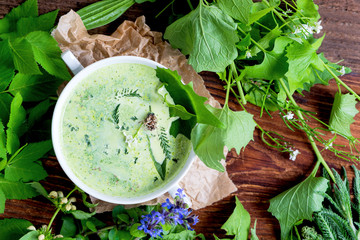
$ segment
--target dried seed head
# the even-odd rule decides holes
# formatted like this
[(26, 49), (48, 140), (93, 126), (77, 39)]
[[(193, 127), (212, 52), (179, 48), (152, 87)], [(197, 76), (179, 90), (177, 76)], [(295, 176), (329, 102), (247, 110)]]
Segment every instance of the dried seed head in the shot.
[(54, 199), (58, 197), (58, 193), (55, 191), (51, 191), (49, 195), (47, 196), (50, 198)]
[(154, 113), (149, 113), (145, 119), (144, 123), (147, 129), (151, 131), (155, 129), (156, 129), (157, 121), (157, 119)]

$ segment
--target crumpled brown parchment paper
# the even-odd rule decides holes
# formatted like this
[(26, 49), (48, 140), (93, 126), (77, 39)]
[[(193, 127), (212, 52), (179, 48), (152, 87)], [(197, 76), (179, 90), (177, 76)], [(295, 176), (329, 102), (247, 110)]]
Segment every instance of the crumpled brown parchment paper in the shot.
[[(215, 107), (220, 107), (220, 104), (210, 95), (205, 86), (203, 80), (187, 62), (186, 57), (178, 50), (172, 48), (170, 44), (162, 40), (162, 34), (158, 32), (154, 32), (146, 25), (144, 16), (137, 18), (135, 22), (129, 21), (124, 21), (111, 36), (99, 34), (89, 35), (79, 16), (73, 11), (71, 11), (60, 18), (58, 26), (52, 34), (59, 45), (62, 51), (71, 50), (81, 63), (85, 67), (99, 60), (110, 57), (123, 55), (144, 57), (155, 61), (173, 70), (177, 70), (185, 84), (193, 82), (195, 92), (199, 95), (209, 98), (209, 104)], [(237, 190), (237, 188), (228, 176), (227, 172), (219, 172), (209, 168), (197, 158), (188, 172), (179, 184), (185, 191), (192, 201), (192, 209), (199, 209), (210, 205)], [(111, 211), (116, 205), (91, 197), (91, 200), (95, 203), (99, 203), (95, 210), (99, 212)], [(165, 201), (166, 198), (171, 198), (167, 193), (155, 199), (141, 204), (153, 205)], [(226, 165), (224, 159), (222, 164)]]

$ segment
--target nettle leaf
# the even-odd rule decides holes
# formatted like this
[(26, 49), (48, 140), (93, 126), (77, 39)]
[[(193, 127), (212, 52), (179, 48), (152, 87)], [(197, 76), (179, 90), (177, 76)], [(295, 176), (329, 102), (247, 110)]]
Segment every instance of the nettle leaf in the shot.
[[(4, 159), (7, 160), (7, 156), (6, 143), (6, 139), (5, 128), (1, 120), (0, 122), (0, 161)], [(3, 170), (3, 167), (1, 163), (0, 166), (0, 171)]]
[(289, 69), (286, 75), (291, 93), (295, 92), (298, 89), (303, 90), (305, 83), (312, 85), (314, 84), (315, 77), (309, 78), (309, 75), (313, 75), (313, 68), (324, 72), (324, 68), (322, 60), (320, 59), (312, 45), (305, 41), (301, 44), (295, 41), (286, 48), (287, 52), (286, 56), (288, 59)]
[(326, 192), (328, 185), (327, 186), (328, 180), (322, 177), (317, 177), (309, 176), (307, 179), (286, 191), (278, 195), (270, 200), (270, 206), (268, 210), (274, 216), (278, 219), (281, 229), (281, 239), (288, 239), (290, 234), (291, 230), (296, 222), (302, 219), (312, 220), (312, 213), (322, 210), (322, 203), (324, 199), (324, 193)]
[(1, 108), (0, 115), (0, 120), (4, 125), (9, 121), (10, 111), (11, 103), (13, 99), (13, 98), (10, 94), (6, 93), (0, 93), (0, 110)]
[(11, 49), (8, 40), (3, 40), (5, 41), (0, 41), (0, 73), (1, 71), (0, 78), (0, 92), (5, 90), (8, 86), (15, 73), (15, 71)]
[(221, 9), (227, 14), (233, 18), (245, 24), (248, 24), (251, 10), (253, 4), (253, 0), (223, 0), (218, 2), (219, 8)]
[(49, 33), (41, 31), (30, 32), (26, 37), (26, 40), (31, 44), (34, 55), (36, 61), (41, 64), (44, 69), (52, 75), (64, 80), (69, 80), (71, 77), (68, 71), (64, 62), (60, 57), (61, 51), (56, 41)]
[(73, 217), (66, 215), (62, 217), (62, 221), (63, 221), (60, 232), (60, 234), (64, 236), (65, 237), (71, 237), (76, 235), (77, 231), (77, 226)]
[(350, 94), (346, 94), (342, 95), (342, 94), (338, 92), (335, 94), (335, 98), (330, 116), (329, 124), (330, 130), (335, 131), (344, 137), (350, 139), (356, 139), (352, 135), (350, 130), (350, 126), (354, 121), (355, 115), (359, 112), (356, 108), (356, 97)]
[(9, 14), (6, 15), (6, 17), (12, 20), (17, 20), (24, 17), (34, 17), (38, 16), (38, 7), (37, 0), (27, 0), (27, 1), (17, 7), (12, 9)]
[[(156, 70), (156, 75), (161, 82), (165, 83), (165, 88), (169, 93), (175, 104), (181, 105), (185, 108), (188, 113), (195, 115), (194, 117), (189, 118), (185, 121), (179, 120), (174, 122), (174, 124), (171, 128), (179, 127), (185, 132), (180, 132), (189, 138), (191, 130), (195, 125), (196, 123), (200, 123), (207, 124), (221, 128), (224, 127), (223, 123), (212, 113), (208, 110), (204, 104), (207, 98), (198, 95), (194, 92), (192, 82), (186, 85), (181, 82), (181, 76), (175, 71), (171, 71), (170, 69), (158, 68)], [(181, 115), (177, 111), (177, 116), (183, 117), (185, 116)], [(184, 127), (187, 123), (190, 126)], [(172, 111), (174, 115), (176, 112)], [(188, 117), (191, 115), (187, 115)]]
[(9, 42), (13, 57), (15, 67), (20, 73), (25, 74), (41, 74), (41, 73), (37, 64), (34, 58), (34, 55), (31, 44), (24, 38), (16, 38), (16, 39)]
[(236, 201), (236, 206), (233, 212), (229, 218), (224, 224), (221, 228), (222, 229), (226, 230), (226, 235), (235, 235), (235, 236), (234, 240), (245, 240), (248, 238), (250, 226), (251, 222), (250, 215), (244, 208), (240, 201), (239, 201), (237, 197), (235, 197)]
[(229, 150), (233, 148), (239, 153), (253, 138), (253, 133), (256, 125), (253, 119), (253, 115), (243, 111), (232, 112), (226, 104), (223, 109), (219, 109), (208, 106), (208, 109), (223, 122), (226, 126), (224, 129), (218, 128), (204, 124), (198, 124), (193, 130), (191, 134), (191, 139), (194, 151), (199, 158), (209, 167), (221, 171), (225, 170), (220, 161), (225, 158), (224, 153), (224, 147), (226, 146)]
[(19, 239), (20, 240), (38, 240), (38, 236), (41, 234), (37, 231), (31, 231), (29, 232)]
[(28, 233), (27, 227), (31, 226), (32, 225), (29, 221), (22, 219), (16, 219), (12, 218), (10, 219), (6, 219), (0, 220), (0, 239), (7, 240), (19, 239), (20, 238), (27, 233)]
[(4, 213), (5, 207), (6, 197), (3, 191), (0, 189), (0, 214)]
[(275, 41), (274, 47), (272, 51), (264, 53), (264, 59), (261, 64), (252, 66), (247, 66), (245, 69), (247, 78), (258, 78), (262, 79), (273, 80), (283, 78), (285, 74), (288, 70), (288, 66), (287, 59), (285, 56), (285, 49), (288, 44), (292, 42), (292, 40), (286, 37), (278, 37)]
[(38, 101), (43, 100), (48, 97), (56, 94), (57, 87), (61, 84), (62, 80), (56, 78), (48, 74), (44, 73), (44, 75), (27, 75), (19, 73), (14, 77), (8, 89), (10, 93), (14, 94), (20, 93), (24, 101)]
[(59, 10), (56, 10), (51, 12), (41, 15), (37, 17), (28, 17), (19, 19), (16, 24), (17, 31), (20, 36), (24, 36), (28, 34), (29, 33), (36, 31), (42, 31), (49, 32), (54, 26), (55, 21)]
[(204, 71), (222, 72), (237, 56), (237, 52), (235, 44), (238, 40), (238, 37), (236, 31), (237, 25), (229, 15), (225, 14), (215, 5), (208, 6), (201, 1), (196, 9), (167, 27), (164, 36), (164, 38), (170, 41), (171, 45), (175, 48), (180, 48), (185, 56), (189, 54), (189, 63), (197, 72)]
[(5, 169), (5, 175), (4, 175), (7, 180), (16, 181), (28, 182), (29, 181), (38, 181), (46, 178), (47, 177), (47, 173), (41, 165), (41, 164), (33, 162), (26, 162), (24, 163), (20, 163), (8, 164)]
[(10, 114), (9, 123), (8, 121), (6, 133), (7, 135), (7, 145), (6, 143), (8, 153), (13, 154), (20, 147), (19, 134), (19, 133), (24, 122), (26, 117), (26, 112), (22, 105), (22, 98), (20, 94), (16, 94), (14, 98), (11, 103)]
[(95, 211), (91, 213), (88, 213), (81, 210), (77, 210), (69, 212), (74, 216), (74, 218), (81, 220), (85, 220), (92, 217), (92, 216), (96, 214), (96, 212)]
[(0, 178), (0, 188), (4, 193), (7, 199), (18, 199), (18, 200), (30, 198), (31, 198), (36, 196), (40, 194), (33, 188), (28, 184), (20, 182), (7, 180), (1, 177)]

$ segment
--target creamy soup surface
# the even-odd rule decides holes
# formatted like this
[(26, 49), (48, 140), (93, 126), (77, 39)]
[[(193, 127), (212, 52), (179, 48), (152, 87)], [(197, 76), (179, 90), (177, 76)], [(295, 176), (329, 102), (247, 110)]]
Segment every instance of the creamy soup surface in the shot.
[[(162, 187), (174, 177), (184, 165), (189, 155), (191, 143), (187, 138), (180, 134), (175, 138), (169, 134), (171, 123), (176, 119), (169, 117), (169, 109), (165, 101), (173, 103), (171, 98), (157, 77), (154, 68), (139, 64), (117, 63), (100, 69), (88, 75), (68, 98), (62, 114), (61, 138), (61, 147), (68, 164), (75, 174), (84, 184), (104, 194), (129, 198), (144, 195)], [(161, 165), (166, 160), (166, 175), (163, 181), (155, 167), (154, 160)], [(154, 120), (154, 116), (157, 123), (153, 126)], [(151, 124), (145, 124), (146, 120)]]

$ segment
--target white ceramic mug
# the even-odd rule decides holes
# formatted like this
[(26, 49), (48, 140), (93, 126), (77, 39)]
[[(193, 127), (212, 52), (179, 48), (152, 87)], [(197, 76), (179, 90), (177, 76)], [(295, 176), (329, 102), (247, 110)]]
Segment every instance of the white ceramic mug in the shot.
[[(97, 70), (109, 65), (117, 63), (131, 63), (142, 64), (154, 68), (158, 67), (165, 68), (165, 67), (158, 63), (151, 60), (139, 57), (127, 56), (120, 56), (103, 59), (84, 68), (76, 58), (70, 51), (67, 51), (62, 54), (62, 58), (70, 69), (75, 75), (70, 82), (66, 85), (59, 98), (55, 107), (52, 122), (52, 140), (56, 156), (62, 168), (68, 177), (80, 188), (89, 194), (103, 201), (120, 204), (133, 204), (142, 203), (158, 197), (167, 192), (174, 198), (179, 187), (178, 183), (187, 172), (195, 158), (195, 154), (192, 149), (184, 166), (172, 180), (162, 187), (146, 195), (129, 198), (125, 198), (120, 196), (113, 196), (107, 195), (93, 189), (77, 178), (68, 164), (60, 146), (62, 115), (67, 102), (68, 98), (74, 90), (78, 84), (90, 74)], [(184, 201), (191, 207), (191, 201), (186, 195)]]

